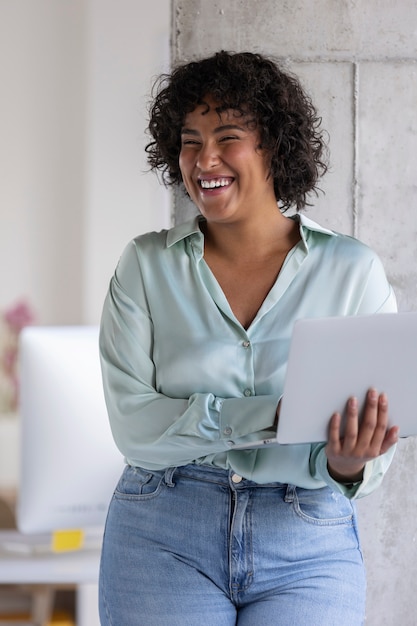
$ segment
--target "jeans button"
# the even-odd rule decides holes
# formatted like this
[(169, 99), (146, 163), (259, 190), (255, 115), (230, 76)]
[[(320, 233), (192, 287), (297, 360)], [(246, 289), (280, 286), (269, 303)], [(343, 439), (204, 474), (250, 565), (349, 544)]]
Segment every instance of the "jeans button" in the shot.
[(231, 478), (232, 482), (236, 484), (240, 483), (243, 479), (242, 476), (235, 474), (233, 474)]

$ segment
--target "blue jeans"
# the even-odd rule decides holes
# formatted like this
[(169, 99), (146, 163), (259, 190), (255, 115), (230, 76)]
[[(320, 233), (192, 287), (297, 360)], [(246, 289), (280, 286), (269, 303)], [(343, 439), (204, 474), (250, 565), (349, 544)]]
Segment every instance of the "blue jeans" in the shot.
[(327, 488), (308, 490), (278, 483), (259, 485), (227, 471), (205, 466), (190, 465), (157, 472), (126, 466), (110, 504), (103, 545), (100, 576), (100, 614), (102, 626), (357, 626), (364, 622), (365, 602), (365, 576), (353, 505), (349, 500)]

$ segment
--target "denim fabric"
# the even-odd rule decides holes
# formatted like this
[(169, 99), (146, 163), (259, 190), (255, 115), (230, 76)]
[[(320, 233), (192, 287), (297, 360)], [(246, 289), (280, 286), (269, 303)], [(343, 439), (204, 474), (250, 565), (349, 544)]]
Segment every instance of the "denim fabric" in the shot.
[(358, 626), (363, 623), (365, 602), (365, 574), (357, 531), (354, 504), (341, 494), (333, 492), (327, 487), (311, 490), (275, 483), (258, 485), (228, 471), (207, 466), (190, 465), (156, 472), (127, 466), (120, 480), (109, 508), (103, 546), (100, 576), (100, 614), (102, 626)]

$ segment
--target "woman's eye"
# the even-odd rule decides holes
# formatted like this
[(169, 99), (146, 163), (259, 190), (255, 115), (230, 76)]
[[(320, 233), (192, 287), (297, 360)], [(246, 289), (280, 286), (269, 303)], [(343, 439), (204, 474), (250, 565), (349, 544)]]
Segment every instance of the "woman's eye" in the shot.
[(182, 145), (184, 146), (188, 145), (189, 146), (194, 146), (199, 145), (199, 142), (195, 140), (191, 139), (183, 139), (182, 141)]
[(238, 138), (237, 136), (231, 135), (227, 135), (229, 136), (225, 136), (220, 139), (220, 142), (226, 142), (232, 140), (237, 140)]

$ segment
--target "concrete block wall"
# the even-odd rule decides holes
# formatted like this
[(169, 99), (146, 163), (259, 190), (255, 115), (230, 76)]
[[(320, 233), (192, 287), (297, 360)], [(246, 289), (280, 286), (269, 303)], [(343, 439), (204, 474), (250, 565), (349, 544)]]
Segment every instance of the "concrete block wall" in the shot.
[[(333, 229), (354, 235), (375, 249), (381, 257), (397, 295), (400, 310), (417, 310), (417, 3), (409, 0), (309, 0), (173, 0), (172, 50), (173, 62), (183, 62), (208, 55), (220, 49), (240, 51), (247, 50), (274, 55), (301, 79), (316, 103), (330, 136), (331, 170), (324, 176), (322, 187), (325, 194), (312, 199), (314, 206), (308, 209), (308, 216)], [(367, 626), (416, 626), (417, 595), (414, 590), (417, 573), (417, 439), (401, 440), (395, 460), (381, 488), (374, 494), (359, 502), (360, 524), (368, 576)], [(175, 221), (181, 221), (194, 212), (194, 208), (177, 195), (175, 203)]]

